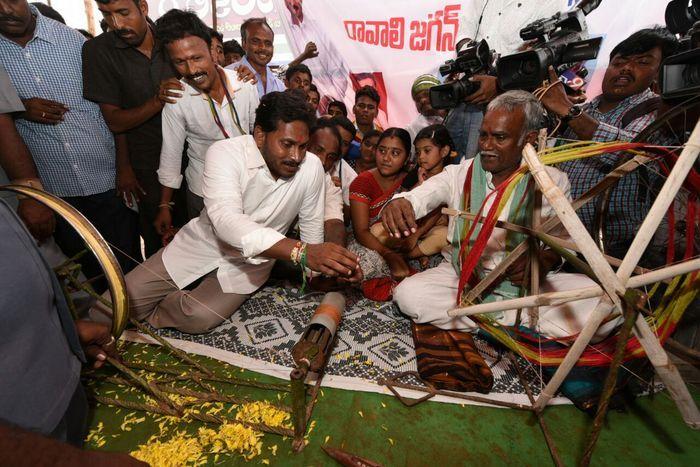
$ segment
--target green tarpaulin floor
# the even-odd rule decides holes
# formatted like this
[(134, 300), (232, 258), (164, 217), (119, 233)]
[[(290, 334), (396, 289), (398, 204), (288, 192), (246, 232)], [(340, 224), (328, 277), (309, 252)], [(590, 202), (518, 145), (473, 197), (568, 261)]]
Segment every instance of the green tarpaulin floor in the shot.
[[(320, 448), (326, 443), (389, 466), (422, 465), (437, 467), (456, 465), (553, 465), (535, 416), (518, 410), (427, 402), (409, 409), (391, 396), (324, 388), (314, 412), (315, 425), (308, 438), (308, 445), (300, 454), (291, 453), (291, 440), (269, 434), (264, 435), (262, 454), (247, 462), (239, 455), (208, 456), (208, 465), (291, 465), (308, 466), (335, 465)], [(597, 445), (591, 465), (670, 466), (700, 466), (700, 431), (691, 430), (684, 424), (667, 392), (663, 392), (651, 397), (638, 398), (627, 413), (610, 413)], [(147, 414), (143, 422), (128, 425), (129, 432), (121, 429), (127, 410), (100, 405), (91, 413), (91, 429), (100, 428), (99, 437), (87, 443), (86, 448), (116, 451), (133, 451), (159, 430), (154, 417)], [(565, 465), (577, 465), (590, 426), (591, 418), (571, 406), (557, 406), (547, 409), (545, 417)], [(127, 358), (136, 354), (141, 359), (172, 363), (172, 358), (157, 354), (154, 346), (128, 344)], [(237, 388), (226, 392), (257, 398), (278, 399), (275, 392)], [(196, 357), (219, 372), (230, 371), (231, 367), (213, 360)], [(268, 381), (280, 381), (248, 371), (236, 371), (237, 375)], [(175, 428), (193, 433), (204, 424), (191, 422)], [(95, 387), (99, 393), (113, 394), (114, 386), (101, 382)], [(700, 401), (700, 392), (691, 388), (696, 400)], [(276, 456), (271, 452), (276, 444)]]

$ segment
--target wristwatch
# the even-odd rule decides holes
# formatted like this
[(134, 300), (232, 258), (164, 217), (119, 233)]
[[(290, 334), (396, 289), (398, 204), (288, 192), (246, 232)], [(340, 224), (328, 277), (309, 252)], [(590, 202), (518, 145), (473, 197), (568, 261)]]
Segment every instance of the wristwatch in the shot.
[(559, 118), (562, 122), (563, 123), (567, 123), (572, 120), (581, 116), (583, 112), (582, 108), (576, 105), (572, 105), (569, 109), (567, 114)]

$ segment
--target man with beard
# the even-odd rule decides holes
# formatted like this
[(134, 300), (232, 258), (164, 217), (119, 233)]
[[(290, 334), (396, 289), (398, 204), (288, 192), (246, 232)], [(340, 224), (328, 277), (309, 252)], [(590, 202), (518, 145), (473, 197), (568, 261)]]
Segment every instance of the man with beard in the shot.
[(270, 92), (283, 91), (286, 89), (284, 84), (272, 71), (268, 65), (273, 57), (274, 49), (274, 33), (265, 18), (248, 18), (241, 26), (241, 34), (242, 46), (246, 53), (240, 62), (228, 66), (229, 69), (234, 68), (241, 64), (252, 70), (257, 81), (258, 95), (261, 97)]
[[(177, 233), (170, 244), (126, 276), (126, 286), (133, 318), (147, 321), (156, 328), (173, 327), (188, 333), (205, 333), (229, 318), (249, 296), (265, 283), (276, 260), (291, 260), (302, 274), (307, 269), (354, 282), (361, 278), (357, 257), (339, 245), (324, 242), (324, 169), (318, 158), (306, 152), (309, 139), (309, 128), (314, 118), (302, 97), (296, 93), (274, 92), (263, 97), (257, 110), (253, 134), (216, 142), (207, 151), (203, 176), (204, 210)], [(284, 235), (298, 216), (301, 241), (288, 238)], [(203, 277), (192, 291), (183, 288)], [(93, 318), (100, 316), (97, 310), (91, 310)]]
[[(399, 194), (383, 209), (382, 222), (387, 231), (396, 238), (407, 237), (417, 229), (416, 221), (441, 205), (477, 214), (483, 202), (484, 215), (493, 207), (495, 196), (490, 196), (498, 186), (510, 177), (521, 165), (522, 151), (526, 143), (534, 144), (542, 126), (543, 108), (532, 94), (522, 91), (509, 91), (490, 101), (481, 126), (479, 141), (480, 152), (475, 158), (462, 161), (460, 165), (450, 165), (442, 172), (430, 178), (411, 191)], [(465, 241), (472, 248), (475, 243), (475, 235), (465, 238), (470, 229), (466, 227), (464, 217), (450, 217), (447, 239), (452, 243), (443, 250), (444, 261), (436, 267), (416, 274), (403, 280), (394, 290), (393, 297), (402, 312), (418, 323), (431, 323), (439, 328), (472, 331), (478, 328), (469, 317), (449, 317), (447, 311), (457, 305), (458, 288), (465, 258), (460, 247)], [(594, 298), (575, 301), (559, 306), (540, 306), (538, 333), (556, 338), (579, 333), (599, 299)], [(555, 272), (562, 263), (560, 255), (547, 248), (540, 248), (538, 255), (543, 275), (541, 287), (545, 292), (566, 290), (595, 285), (586, 275)], [(522, 241), (524, 235), (509, 233), (504, 229), (494, 228), (474, 270), (465, 270), (464, 274), (478, 274), (473, 278), (478, 280), (498, 265), (513, 247)], [(527, 174), (515, 187), (499, 216), (499, 220), (528, 225), (533, 199), (530, 188), (531, 176)], [(483, 301), (503, 300), (519, 296), (520, 287), (527, 287), (529, 258), (524, 256), (506, 271), (502, 280)], [(568, 196), (569, 186), (566, 174), (555, 168), (547, 167), (547, 171), (559, 188)], [(510, 326), (515, 323), (517, 310), (492, 313), (491, 317), (501, 325)], [(602, 337), (619, 323), (619, 318), (607, 323), (597, 331)], [(554, 215), (551, 206), (543, 198), (542, 216), (547, 217)], [(526, 326), (529, 318), (525, 313), (521, 324)]]
[[(602, 81), (602, 94), (581, 107), (576, 106), (566, 93), (562, 84), (553, 87), (543, 96), (542, 103), (549, 112), (559, 117), (569, 127), (561, 136), (568, 140), (574, 139), (598, 141), (631, 141), (637, 134), (654, 121), (661, 100), (653, 91), (657, 81), (661, 62), (675, 51), (678, 45), (674, 36), (664, 28), (638, 30), (611, 50), (610, 61)], [(623, 257), (650, 207), (652, 200), (640, 194), (650, 192), (647, 188), (640, 189), (640, 171), (635, 171), (621, 178), (612, 192), (605, 225), (605, 236), (609, 253), (616, 257)], [(575, 200), (605, 177), (619, 161), (619, 154), (610, 154), (599, 157), (572, 161), (561, 164), (560, 168), (566, 172), (571, 183), (572, 196)], [(581, 207), (577, 213), (589, 230), (593, 230), (598, 202), (594, 200)], [(551, 80), (557, 80), (556, 74), (550, 69)]]
[(175, 69), (183, 78), (180, 82), (184, 88), (182, 95), (175, 103), (166, 104), (162, 112), (162, 127), (163, 141), (158, 172), (158, 179), (161, 185), (161, 195), (158, 214), (155, 220), (156, 229), (161, 236), (172, 230), (172, 201), (175, 190), (179, 189), (183, 178), (181, 174), (182, 156), (186, 143), (188, 162), (185, 174), (187, 185), (187, 208), (188, 220), (197, 217), (203, 208), (202, 175), (206, 151), (216, 141), (252, 133), (255, 114), (259, 101), (256, 87), (250, 83), (241, 82), (234, 71), (224, 69), (217, 65), (209, 51), (213, 44), (209, 28), (192, 12), (172, 9), (156, 22), (155, 33), (165, 48)]
[[(97, 105), (85, 99), (82, 94), (81, 48), (86, 39), (78, 32), (58, 22), (46, 18), (24, 0), (0, 0), (0, 62), (8, 73), (25, 109), (22, 113), (16, 114), (16, 130), (24, 141), (38, 170), (39, 178), (22, 176), (18, 183), (44, 189), (70, 203), (91, 221), (108, 242), (129, 255), (139, 251), (135, 216), (115, 194), (115, 142)], [(66, 222), (59, 219), (53, 232), (53, 222), (45, 223), (39, 230), (31, 229), (43, 240), (53, 233), (56, 241), (66, 255), (73, 256), (83, 249), (83, 241)], [(87, 275), (93, 277), (102, 273), (95, 259), (90, 257), (81, 261)], [(0, 140), (9, 143), (12, 139), (9, 124), (0, 135)], [(117, 250), (121, 266), (128, 270), (132, 263)], [(40, 209), (34, 211), (49, 221), (50, 217)]]
[[(414, 82), (411, 89), (411, 94), (417, 110), (419, 114), (406, 128), (411, 136), (412, 143), (419, 131), (430, 125), (442, 123), (444, 119), (446, 112), (442, 110), (433, 109), (430, 100), (429, 92), (430, 88), (441, 83), (434, 75), (425, 74), (418, 77)], [(416, 151), (412, 147), (412, 154)]]

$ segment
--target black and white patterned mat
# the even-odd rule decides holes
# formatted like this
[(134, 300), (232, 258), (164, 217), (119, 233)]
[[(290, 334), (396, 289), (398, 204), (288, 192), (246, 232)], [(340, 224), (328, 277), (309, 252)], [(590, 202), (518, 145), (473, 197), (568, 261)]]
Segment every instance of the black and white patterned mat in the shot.
[[(288, 374), (293, 364), (290, 351), (299, 338), (322, 297), (323, 293), (307, 293), (300, 297), (298, 288), (276, 284), (264, 287), (247, 300), (231, 318), (207, 334), (192, 335), (169, 329), (158, 331), (162, 336), (172, 339), (174, 343), (185, 350), (218, 358), (249, 369), (278, 376)], [(333, 382), (329, 386), (368, 391), (385, 392), (376, 382), (404, 371), (416, 371), (416, 359), (411, 332), (410, 320), (401, 314), (395, 304), (374, 302), (363, 297), (359, 291), (351, 290), (345, 293), (347, 303), (336, 344), (328, 364), (325, 380)], [(528, 403), (527, 397), (509, 358), (478, 336), (474, 338), (480, 352), (493, 371), (494, 385), (491, 395), (498, 399), (519, 403)], [(521, 359), (520, 364), (536, 396), (541, 387), (537, 369)], [(567, 399), (555, 401), (562, 404)]]

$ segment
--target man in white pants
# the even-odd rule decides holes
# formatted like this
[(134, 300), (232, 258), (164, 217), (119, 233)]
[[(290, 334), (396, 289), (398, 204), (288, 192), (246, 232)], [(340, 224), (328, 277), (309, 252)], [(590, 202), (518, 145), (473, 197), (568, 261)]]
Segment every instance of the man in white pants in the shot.
[[(480, 153), (476, 158), (451, 166), (410, 192), (399, 194), (383, 209), (382, 218), (385, 228), (394, 236), (407, 236), (416, 225), (415, 221), (441, 205), (477, 213), (481, 203), (474, 203), (474, 199), (486, 200), (483, 215), (489, 211), (495, 197), (489, 195), (521, 165), (522, 150), (526, 143), (535, 143), (544, 110), (532, 94), (523, 91), (511, 91), (499, 96), (489, 104), (481, 127), (479, 141)], [(401, 311), (419, 323), (431, 323), (440, 328), (473, 331), (478, 327), (469, 317), (448, 317), (447, 311), (456, 306), (461, 262), (452, 253), (459, 250), (458, 239), (453, 237), (457, 220), (451, 217), (448, 229), (448, 240), (452, 242), (443, 252), (445, 260), (438, 266), (405, 279), (395, 288), (393, 296)], [(592, 298), (552, 307), (541, 307), (537, 332), (550, 337), (562, 337), (579, 333), (599, 299)], [(555, 271), (562, 263), (560, 256), (550, 249), (544, 248), (538, 254), (544, 276), (541, 285), (542, 292), (567, 290), (594, 285), (593, 281), (582, 274), (570, 274)], [(484, 301), (501, 300), (518, 297), (518, 287), (527, 283), (526, 265), (530, 258), (523, 257), (507, 270), (504, 279)], [(495, 228), (477, 265), (481, 277), (494, 269), (507, 254), (507, 230)], [(524, 208), (510, 210), (514, 199), (525, 199), (532, 187), (524, 177), (499, 216), (499, 220), (522, 223)], [(559, 188), (569, 197), (570, 186), (566, 174), (555, 168), (547, 167), (547, 171)], [(490, 315), (499, 323), (507, 326), (515, 324), (516, 309)], [(599, 329), (598, 338), (606, 335), (620, 320), (612, 320)], [(544, 198), (541, 211), (543, 217), (551, 217), (554, 212)], [(464, 189), (469, 189), (469, 206), (462, 206)], [(523, 314), (522, 324), (528, 325), (528, 314)], [(470, 183), (465, 186), (468, 175)]]

